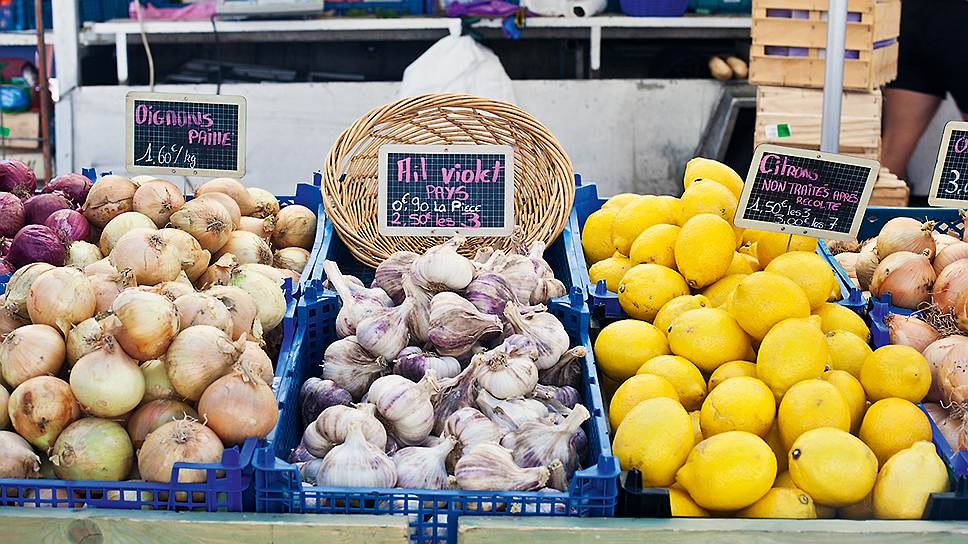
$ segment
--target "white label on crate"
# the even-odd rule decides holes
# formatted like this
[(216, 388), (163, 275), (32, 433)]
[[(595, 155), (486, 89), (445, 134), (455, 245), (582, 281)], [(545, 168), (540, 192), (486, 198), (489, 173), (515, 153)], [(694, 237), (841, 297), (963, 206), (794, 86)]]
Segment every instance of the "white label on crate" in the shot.
[(786, 138), (792, 136), (792, 132), (789, 124), (784, 123), (780, 124), (774, 124), (765, 126), (766, 137), (769, 139), (773, 139)]

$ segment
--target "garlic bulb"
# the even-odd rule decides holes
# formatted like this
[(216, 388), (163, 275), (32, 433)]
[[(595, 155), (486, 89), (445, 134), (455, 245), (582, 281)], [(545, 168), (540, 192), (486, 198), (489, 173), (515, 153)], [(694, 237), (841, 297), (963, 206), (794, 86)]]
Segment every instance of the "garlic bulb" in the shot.
[(438, 391), (438, 384), (435, 372), (429, 369), (419, 383), (415, 383), (401, 376), (393, 375), (384, 376), (373, 382), (367, 394), (367, 400), (375, 405), (377, 411), (390, 428), (390, 432), (403, 444), (412, 445), (420, 443), (429, 436), (434, 426), (434, 408), (430, 396)]
[(549, 409), (560, 413), (569, 411), (581, 402), (581, 397), (577, 390), (571, 386), (555, 386), (538, 384), (535, 388), (532, 394), (532, 398), (543, 402)]
[(535, 272), (533, 263), (529, 257), (517, 254), (505, 255), (499, 255), (495, 252), (492, 271), (504, 277), (514, 293), (516, 301), (522, 304), (529, 304), (539, 279)]
[(371, 286), (374, 288), (379, 288), (386, 292), (392, 300), (394, 304), (400, 304), (406, 296), (401, 281), (403, 276), (408, 273), (412, 264), (418, 257), (416, 253), (408, 251), (398, 251), (391, 255), (377, 266)]
[(538, 353), (535, 363), (539, 370), (547, 369), (555, 365), (568, 349), (570, 342), (569, 336), (560, 321), (552, 315), (544, 311), (523, 313), (520, 306), (512, 302), (505, 307), (505, 316), (514, 332), (528, 337), (533, 343)]
[(396, 468), (392, 460), (378, 447), (367, 441), (358, 423), (351, 423), (345, 441), (331, 450), (325, 455), (316, 475), (316, 484), (322, 486), (391, 488), (396, 484), (397, 479)]
[(449, 478), (445, 462), (446, 458), (454, 448), (457, 442), (455, 438), (449, 436), (443, 438), (435, 445), (427, 447), (412, 446), (401, 449), (394, 454), (392, 458), (395, 465), (398, 478), (397, 483), (398, 487), (417, 489), (444, 489), (448, 487)]
[(331, 380), (325, 380), (311, 376), (301, 386), (299, 394), (299, 401), (303, 424), (305, 425), (313, 421), (327, 408), (338, 405), (350, 405), (353, 399), (351, 394)]
[(371, 313), (365, 318), (359, 321), (356, 328), (357, 332), (357, 340), (362, 347), (371, 353), (383, 357), (388, 360), (394, 359), (397, 355), (409, 343), (409, 329), (407, 325), (407, 321), (415, 303), (412, 299), (406, 299), (400, 306), (380, 309)]
[(380, 448), (385, 448), (387, 441), (387, 434), (383, 425), (376, 417), (376, 409), (373, 404), (363, 403), (352, 407), (340, 405), (330, 407), (323, 411), (316, 419), (314, 424), (317, 435), (332, 446), (345, 442), (350, 424), (358, 424), (368, 442)]
[(538, 372), (535, 363), (535, 351), (525, 349), (506, 342), (493, 350), (476, 355), (475, 359), (480, 359), (480, 369), (478, 373), (478, 380), (481, 386), (497, 399), (504, 399), (523, 396), (533, 391), (538, 379)]
[(476, 397), (476, 405), (488, 418), (505, 431), (510, 432), (516, 431), (524, 422), (551, 417), (547, 408), (542, 402), (532, 399), (510, 399), (504, 400), (496, 399), (485, 390), (481, 390)]
[(409, 272), (401, 278), (402, 288), (405, 294), (406, 298), (414, 301), (414, 306), (408, 317), (407, 321), (411, 336), (417, 341), (425, 343), (429, 340), (430, 316), (432, 295), (421, 288), (416, 286), (413, 282)]
[(393, 365), (393, 373), (400, 375), (414, 381), (420, 381), (428, 369), (433, 369), (440, 379), (451, 378), (458, 375), (461, 371), (460, 363), (454, 357), (438, 356), (433, 353), (424, 353), (418, 349), (415, 353), (406, 353), (402, 350)]
[(487, 334), (500, 333), (504, 328), (498, 317), (481, 313), (472, 303), (454, 293), (442, 292), (433, 297), (431, 304), (429, 339), (440, 354), (457, 357), (468, 352), (477, 340)]
[(495, 443), (484, 443), (473, 447), (462, 456), (455, 468), (455, 476), (461, 489), (485, 490), (531, 491), (544, 487), (550, 476), (549, 468), (544, 467), (522, 468), (515, 464), (511, 451)]
[(336, 263), (331, 261), (324, 261), (323, 267), (329, 282), (340, 297), (342, 305), (337, 318), (336, 328), (339, 335), (344, 337), (355, 334), (357, 325), (372, 309), (392, 306), (393, 302), (382, 289), (368, 289), (351, 282), (340, 271)]
[(539, 279), (554, 279), (554, 273), (551, 267), (543, 257), (546, 247), (546, 243), (540, 239), (531, 244), (531, 246), (521, 251), (524, 254), (532, 261), (533, 268), (535, 273)]
[(335, 384), (349, 392), (356, 400), (360, 399), (374, 381), (387, 372), (387, 366), (383, 358), (374, 356), (361, 346), (355, 336), (350, 336), (331, 343), (324, 352), (322, 367), (322, 378), (326, 380), (332, 380)]
[(472, 261), (476, 265), (482, 265), (488, 262), (488, 261), (494, 252), (494, 248), (489, 246), (485, 246), (487, 247), (478, 248)]
[(434, 416), (434, 432), (441, 435), (445, 429), (445, 424), (450, 415), (465, 407), (474, 406), (478, 387), (477, 374), (480, 362), (479, 360), (474, 360), (454, 378), (440, 380), (439, 392), (433, 396)]
[(510, 286), (503, 276), (492, 272), (478, 273), (464, 291), (464, 297), (482, 312), (487, 314), (499, 316), (503, 315), (504, 308), (508, 301), (513, 300), (515, 296)]
[(562, 386), (577, 386), (580, 382), (582, 367), (582, 361), (587, 354), (587, 350), (582, 346), (577, 346), (566, 351), (553, 366), (543, 370), (539, 370), (539, 383), (547, 385)]
[(587, 409), (579, 403), (561, 424), (553, 424), (541, 419), (524, 422), (516, 431), (510, 433), (501, 441), (502, 445), (512, 450), (513, 459), (519, 466), (526, 467), (545, 466), (559, 459), (564, 465), (567, 479), (570, 480), (580, 463), (579, 451), (575, 444), (573, 438), (580, 427), (591, 416)]
[(324, 460), (314, 457), (303, 462), (295, 463), (299, 469), (302, 481), (311, 485), (316, 485), (316, 477), (321, 466)]
[(489, 442), (499, 443), (506, 433), (480, 411), (472, 407), (463, 407), (450, 415), (446, 420), (444, 427), (444, 435), (453, 437), (457, 441), (456, 451), (460, 453), (482, 443)]
[(326, 439), (320, 434), (315, 425), (315, 422), (311, 422), (304, 430), (300, 446), (304, 449), (311, 455), (317, 457), (323, 457), (336, 445)]
[(466, 242), (466, 238), (458, 235), (443, 244), (430, 248), (425, 253), (414, 260), (410, 269), (415, 284), (425, 289), (433, 292), (454, 291), (465, 289), (473, 278), (475, 269), (474, 264), (468, 259), (458, 253), (457, 249)]

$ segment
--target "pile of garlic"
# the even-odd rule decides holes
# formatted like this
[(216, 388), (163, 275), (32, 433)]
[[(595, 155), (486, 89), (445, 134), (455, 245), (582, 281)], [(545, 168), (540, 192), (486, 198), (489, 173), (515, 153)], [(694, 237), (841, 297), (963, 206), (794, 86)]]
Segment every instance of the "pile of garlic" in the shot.
[(398, 251), (378, 266), (370, 289), (352, 276), (343, 275), (332, 261), (323, 263), (328, 279), (343, 303), (335, 324), (340, 338), (325, 349), (321, 378), (309, 378), (300, 391), (301, 412), (306, 429), (302, 441), (288, 459), (300, 468), (305, 485), (417, 489), (530, 490), (566, 490), (585, 453), (588, 439), (580, 425), (590, 417), (577, 392), (585, 349), (580, 346), (569, 349), (569, 337), (561, 323), (543, 305), (566, 292), (543, 258), (544, 242), (511, 253), (484, 248), (471, 261), (456, 251), (466, 240), (458, 236), (421, 254)]

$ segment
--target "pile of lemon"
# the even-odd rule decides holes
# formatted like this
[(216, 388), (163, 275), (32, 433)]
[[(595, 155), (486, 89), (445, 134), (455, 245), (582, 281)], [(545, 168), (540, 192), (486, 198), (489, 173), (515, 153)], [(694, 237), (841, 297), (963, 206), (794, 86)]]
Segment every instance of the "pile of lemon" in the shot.
[[(624, 310), (635, 319), (618, 320), (602, 329), (593, 346), (609, 400), (609, 419), (614, 432), (613, 449), (624, 469), (639, 468), (646, 486), (669, 487), (672, 515), (777, 518), (921, 519), (929, 494), (948, 490), (948, 471), (931, 444), (931, 425), (917, 405), (927, 393), (932, 381), (928, 363), (920, 353), (908, 346), (886, 346), (873, 351), (867, 345), (869, 332), (863, 320), (848, 308), (827, 302), (837, 283), (828, 264), (814, 252), (815, 239), (794, 237), (787, 251), (788, 235), (735, 230), (731, 222), (742, 180), (729, 167), (704, 159), (693, 159), (686, 170), (686, 191), (682, 198), (619, 195), (598, 212), (613, 217), (589, 217), (582, 237), (589, 262), (605, 253), (605, 237), (594, 229), (609, 231), (610, 255), (594, 263), (590, 272), (612, 282)], [(590, 225), (599, 236), (586, 238)]]

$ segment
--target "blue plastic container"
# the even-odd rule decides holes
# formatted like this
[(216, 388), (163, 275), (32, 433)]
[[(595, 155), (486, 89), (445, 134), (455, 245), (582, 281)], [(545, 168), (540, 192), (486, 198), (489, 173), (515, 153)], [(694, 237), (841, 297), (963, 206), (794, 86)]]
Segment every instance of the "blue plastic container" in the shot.
[(752, 0), (689, 0), (689, 10), (698, 13), (705, 14), (728, 13), (741, 13), (750, 14), (752, 9)]
[(620, 5), (622, 12), (626, 15), (638, 17), (681, 17), (686, 13), (689, 4), (689, 0), (620, 0)]
[(405, 15), (422, 15), (429, 12), (424, 0), (375, 1), (367, 1), (338, 2), (327, 2), (324, 7), (328, 10), (334, 10), (339, 13), (343, 13), (353, 10), (365, 10), (372, 13), (386, 12), (390, 14)]

